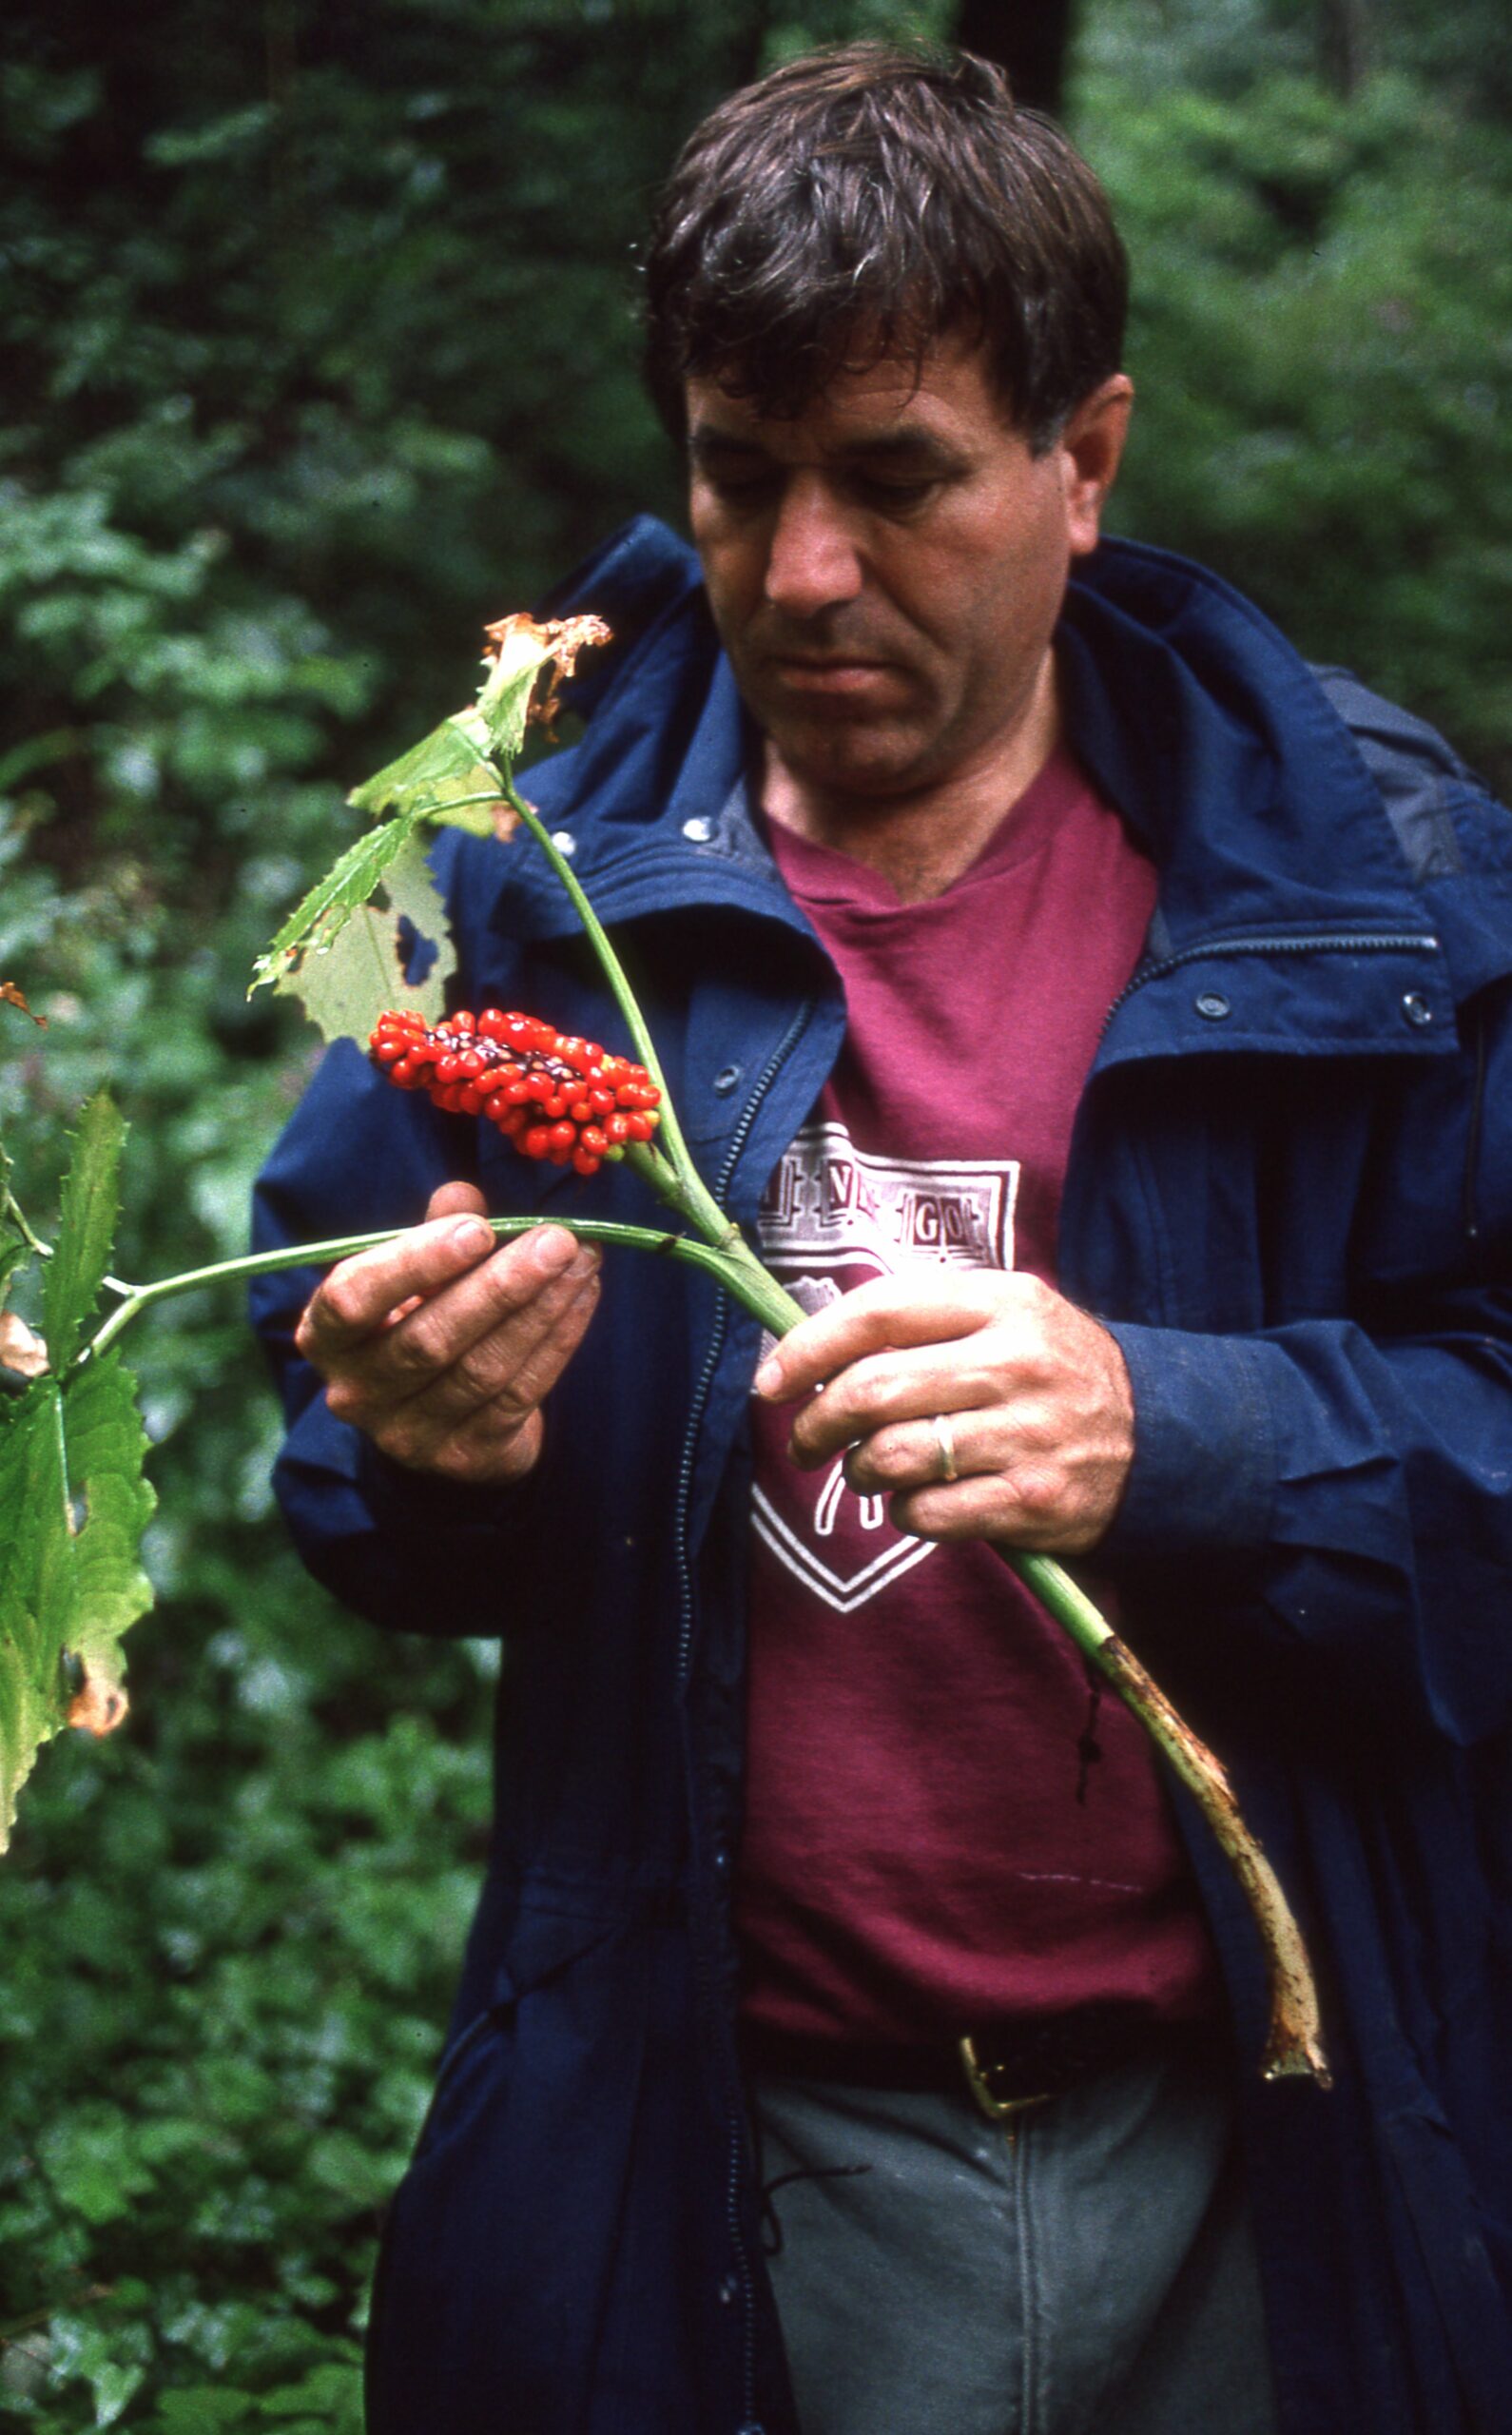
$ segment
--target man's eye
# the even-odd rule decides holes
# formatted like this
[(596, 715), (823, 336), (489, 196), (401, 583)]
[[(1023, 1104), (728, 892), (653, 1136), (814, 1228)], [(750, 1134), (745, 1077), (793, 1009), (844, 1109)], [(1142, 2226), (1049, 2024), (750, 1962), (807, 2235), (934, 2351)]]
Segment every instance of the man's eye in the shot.
[(716, 497), (730, 504), (755, 504), (766, 498), (775, 487), (773, 476), (769, 469), (759, 467), (726, 467), (718, 469), (704, 468), (702, 479)]
[(859, 474), (852, 477), (855, 496), (864, 503), (886, 512), (903, 513), (925, 504), (939, 489), (938, 478), (925, 477), (904, 477)]

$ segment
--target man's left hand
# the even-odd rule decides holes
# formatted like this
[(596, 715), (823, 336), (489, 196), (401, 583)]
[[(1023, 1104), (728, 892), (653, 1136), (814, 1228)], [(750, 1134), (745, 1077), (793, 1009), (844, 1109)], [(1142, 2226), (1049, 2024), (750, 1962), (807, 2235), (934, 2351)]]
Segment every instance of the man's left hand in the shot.
[[(1126, 1366), (1116, 1341), (1094, 1320), (1031, 1275), (979, 1271), (902, 1274), (858, 1288), (795, 1327), (758, 1373), (758, 1392), (778, 1405), (811, 1394), (793, 1424), (791, 1452), (803, 1468), (815, 1468), (844, 1452), (846, 1479), (859, 1493), (890, 1492), (892, 1517), (898, 1528), (933, 1540), (985, 1538), (1045, 1553), (1076, 1554), (1096, 1547), (1116, 1511), (1134, 1452), (1134, 1406)], [(958, 1476), (947, 1482), (947, 1447)]]

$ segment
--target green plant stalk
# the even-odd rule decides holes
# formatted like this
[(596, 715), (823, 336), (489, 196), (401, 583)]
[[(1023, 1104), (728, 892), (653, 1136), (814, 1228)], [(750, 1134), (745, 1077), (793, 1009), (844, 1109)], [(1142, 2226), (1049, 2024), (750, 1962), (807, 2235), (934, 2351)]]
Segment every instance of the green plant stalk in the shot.
[(3, 1213), (14, 1225), (33, 1255), (45, 1259), (51, 1257), (51, 1248), (35, 1234), (12, 1193), (8, 1188), (4, 1195)]
[(1266, 2078), (1309, 2076), (1325, 2088), (1332, 2083), (1322, 2040), (1317, 1994), (1305, 1945), (1274, 1871), (1245, 1823), (1226, 1771), (1213, 1753), (1192, 1732), (1165, 1694), (1095, 1606), (1054, 1559), (1022, 1550), (1002, 1549), (1012, 1567), (1135, 1716), (1198, 1804), (1248, 1902), (1265, 1951), (1270, 2016), (1261, 2068)]
[(707, 1188), (688, 1152), (653, 1041), (616, 952), (578, 880), (534, 811), (507, 778), (501, 781), (505, 799), (521, 819), (546, 857), (578, 914), (612, 996), (630, 1030), (639, 1059), (662, 1094), (659, 1129), (661, 1153), (669, 1163), (681, 1188), (675, 1203), (709, 1240), (720, 1240), (730, 1233), (730, 1221)]
[[(564, 1220), (533, 1215), (491, 1218), (484, 1220), (498, 1239), (512, 1238), (549, 1224), (564, 1223), (578, 1239), (668, 1255), (706, 1271), (774, 1332), (783, 1333), (804, 1315), (742, 1242), (726, 1249), (684, 1235), (615, 1221)], [(186, 1293), (300, 1266), (327, 1267), (355, 1254), (393, 1243), (412, 1229), (390, 1228), (285, 1247), (267, 1253), (236, 1256), (140, 1285), (109, 1280), (123, 1298), (77, 1355), (74, 1368), (102, 1357), (137, 1317), (163, 1301)]]

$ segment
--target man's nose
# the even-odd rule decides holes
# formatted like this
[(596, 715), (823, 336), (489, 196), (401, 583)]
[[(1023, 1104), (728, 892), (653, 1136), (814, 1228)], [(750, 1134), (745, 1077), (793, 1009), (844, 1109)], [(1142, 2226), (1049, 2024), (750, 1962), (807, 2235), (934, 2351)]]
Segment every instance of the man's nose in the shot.
[(856, 597), (863, 586), (863, 564), (840, 503), (821, 478), (804, 475), (786, 484), (776, 511), (767, 555), (764, 595), (770, 604), (789, 617), (808, 619)]

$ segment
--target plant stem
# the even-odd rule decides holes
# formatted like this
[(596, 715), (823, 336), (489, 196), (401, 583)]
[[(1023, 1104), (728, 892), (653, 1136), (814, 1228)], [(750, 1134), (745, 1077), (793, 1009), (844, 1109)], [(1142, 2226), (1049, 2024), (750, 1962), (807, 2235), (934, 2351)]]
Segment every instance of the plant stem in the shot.
[(1192, 1732), (1168, 1698), (1085, 1593), (1053, 1559), (1025, 1551), (1002, 1549), (1011, 1566), (1132, 1711), (1199, 1805), (1247, 1899), (1264, 1948), (1270, 2001), (1270, 2025), (1261, 2069), (1266, 2077), (1309, 2076), (1327, 2088), (1331, 2078), (1323, 2049), (1317, 1995), (1303, 1939), (1273, 1870), (1246, 1825), (1226, 1772), (1212, 1752)]
[(688, 1149), (652, 1038), (614, 948), (578, 880), (535, 812), (507, 778), (500, 779), (504, 796), (540, 847), (578, 914), (611, 993), (630, 1033), (638, 1057), (661, 1093), (659, 1134), (662, 1147), (684, 1190), (679, 1205), (708, 1240), (718, 1240), (730, 1224), (703, 1181)]
[[(740, 1240), (727, 1249), (678, 1234), (617, 1221), (563, 1220), (533, 1215), (492, 1218), (485, 1220), (498, 1239), (517, 1237), (546, 1224), (566, 1223), (572, 1234), (583, 1240), (643, 1250), (679, 1258), (714, 1276), (736, 1298), (776, 1331), (785, 1332), (802, 1314)], [(78, 1354), (76, 1366), (102, 1357), (138, 1315), (163, 1301), (191, 1291), (300, 1266), (327, 1267), (352, 1255), (397, 1241), (409, 1228), (389, 1228), (223, 1260), (138, 1286), (110, 1279), (124, 1298)]]
[(52, 1256), (52, 1247), (44, 1241), (34, 1233), (13, 1195), (8, 1188), (4, 1195), (3, 1213), (14, 1225), (34, 1256), (47, 1259)]

